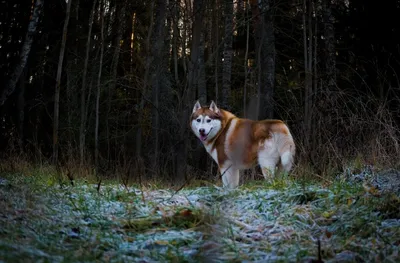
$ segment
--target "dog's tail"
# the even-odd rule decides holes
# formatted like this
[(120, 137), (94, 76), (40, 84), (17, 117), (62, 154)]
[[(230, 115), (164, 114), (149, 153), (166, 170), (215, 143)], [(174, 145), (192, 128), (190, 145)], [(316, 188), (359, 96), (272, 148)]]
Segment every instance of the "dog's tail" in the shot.
[(277, 139), (276, 141), (280, 157), (279, 170), (283, 171), (284, 172), (288, 172), (292, 169), (294, 162), (295, 153), (296, 149), (295, 148), (295, 144), (292, 136), (289, 130), (286, 125), (284, 133), (280, 133), (276, 138)]

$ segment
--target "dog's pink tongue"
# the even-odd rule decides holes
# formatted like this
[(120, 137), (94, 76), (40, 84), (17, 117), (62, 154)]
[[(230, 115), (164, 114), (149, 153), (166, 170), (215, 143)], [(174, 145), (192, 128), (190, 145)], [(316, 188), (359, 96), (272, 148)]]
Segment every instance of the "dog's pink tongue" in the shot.
[(200, 139), (201, 141), (205, 141), (207, 139), (207, 135), (200, 135)]

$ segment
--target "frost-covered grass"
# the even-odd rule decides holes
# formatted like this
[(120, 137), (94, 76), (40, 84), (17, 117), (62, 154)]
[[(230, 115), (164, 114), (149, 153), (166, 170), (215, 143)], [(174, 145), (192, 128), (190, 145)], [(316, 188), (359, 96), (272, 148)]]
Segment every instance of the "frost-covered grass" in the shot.
[(177, 192), (166, 189), (142, 189), (109, 182), (103, 184), (97, 192), (97, 185), (78, 180), (73, 187), (67, 183), (60, 185), (55, 177), (43, 175), (2, 174), (0, 178), (0, 262), (194, 262), (305, 262), (318, 257), (317, 241), (320, 240), (322, 259), (326, 262), (354, 262), (358, 260), (369, 262), (399, 262), (400, 229), (399, 198), (394, 195), (372, 195), (362, 185), (338, 180), (326, 185), (283, 178), (270, 182), (258, 181), (248, 183), (236, 190), (228, 191), (215, 186), (191, 188), (185, 188)]

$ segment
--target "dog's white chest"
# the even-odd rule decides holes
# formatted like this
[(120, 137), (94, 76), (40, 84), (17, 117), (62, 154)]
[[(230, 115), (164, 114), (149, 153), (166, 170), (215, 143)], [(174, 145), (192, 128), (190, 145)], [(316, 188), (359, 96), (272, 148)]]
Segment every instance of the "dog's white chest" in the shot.
[(206, 151), (210, 154), (214, 161), (218, 164), (218, 156), (216, 148), (213, 148), (213, 145), (205, 145), (205, 147)]

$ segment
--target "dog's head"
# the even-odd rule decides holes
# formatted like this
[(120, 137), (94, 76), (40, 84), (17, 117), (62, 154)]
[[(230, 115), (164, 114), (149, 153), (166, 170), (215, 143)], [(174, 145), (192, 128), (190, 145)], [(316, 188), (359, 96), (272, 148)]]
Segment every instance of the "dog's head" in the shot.
[(191, 117), (191, 127), (196, 136), (204, 143), (206, 143), (214, 138), (218, 133), (222, 127), (222, 123), (221, 118), (222, 118), (222, 114), (220, 110), (214, 101), (212, 101), (209, 107), (202, 107), (198, 100), (194, 106), (193, 111)]

